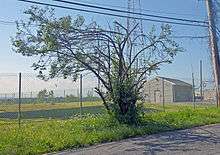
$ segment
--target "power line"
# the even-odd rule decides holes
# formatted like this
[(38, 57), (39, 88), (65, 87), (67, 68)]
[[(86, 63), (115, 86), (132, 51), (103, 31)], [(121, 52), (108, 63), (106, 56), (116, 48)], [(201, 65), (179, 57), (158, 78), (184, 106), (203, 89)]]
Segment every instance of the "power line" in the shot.
[(149, 21), (154, 22), (165, 23), (178, 25), (189, 26), (206, 27), (207, 27), (207, 25), (201, 24), (193, 24), (178, 22), (167, 21), (163, 20), (159, 20), (147, 18), (137, 17), (132, 17), (124, 15), (122, 15), (111, 13), (107, 13), (103, 12), (95, 11), (84, 9), (75, 8), (71, 7), (64, 6), (52, 4), (39, 2), (27, 0), (17, 0), (20, 1), (28, 3), (42, 5), (54, 7), (66, 9), (70, 10), (74, 10), (84, 12), (99, 14), (110, 16), (118, 17), (123, 18), (127, 18), (141, 20)]
[(195, 20), (184, 19), (182, 18), (177, 18), (165, 16), (154, 15), (150, 14), (142, 13), (134, 12), (123, 10), (116, 9), (104, 7), (92, 5), (81, 3), (63, 0), (52, 0), (54, 1), (70, 4), (76, 5), (79, 6), (94, 8), (99, 9), (111, 11), (123, 13), (127, 13), (130, 14), (143, 16), (150, 17), (165, 19), (180, 21), (195, 23), (209, 24), (207, 22)]
[(219, 36), (220, 38), (220, 29), (219, 31), (218, 27), (216, 27), (217, 33)]
[[(140, 11), (140, 10), (144, 12), (150, 12), (164, 14), (174, 15), (189, 16), (195, 16), (195, 14), (183, 13), (178, 13), (163, 11), (157, 11), (149, 9), (144, 9), (142, 8), (138, 9), (134, 8), (135, 11)], [(112, 7), (116, 8), (127, 9), (127, 7), (120, 6), (107, 4), (104, 4), (104, 6)], [(84, 3), (91, 4), (100, 5), (98, 6), (103, 6), (103, 4), (93, 2), (87, 1), (85, 3), (85, 0), (84, 1), (80, 0), (78, 0)]]
[(205, 39), (209, 37), (210, 36), (172, 36), (172, 38), (183, 39)]
[[(209, 37), (207, 36), (193, 36), (187, 35), (183, 36), (185, 35), (181, 36), (182, 35), (178, 36), (171, 36), (171, 38), (184, 39), (204, 39)], [(21, 23), (12, 21), (0, 20), (0, 24), (5, 24), (9, 25), (7, 24), (14, 25), (17, 23), (18, 24), (23, 24)]]
[[(4, 26), (13, 25), (19, 24), (17, 25), (22, 25), (23, 23), (15, 21), (17, 20), (13, 21), (1, 20), (0, 20), (0, 25), (6, 25)], [(30, 24), (30, 25), (34, 26), (38, 26), (35, 24)]]
[(5, 24), (6, 25), (11, 24), (15, 24), (15, 22), (11, 21), (0, 20), (0, 24)]

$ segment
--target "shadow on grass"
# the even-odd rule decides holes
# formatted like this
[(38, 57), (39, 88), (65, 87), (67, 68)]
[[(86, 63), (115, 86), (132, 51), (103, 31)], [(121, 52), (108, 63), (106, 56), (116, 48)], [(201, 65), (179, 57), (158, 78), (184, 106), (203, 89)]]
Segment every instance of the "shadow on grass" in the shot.
[[(72, 117), (75, 115), (80, 114), (80, 108), (74, 108), (70, 109), (57, 109), (47, 110), (43, 110), (27, 111), (21, 112), (21, 115), (22, 119), (26, 119), (43, 118), (52, 118), (67, 119)], [(82, 112), (82, 114), (86, 114), (90, 113), (91, 114), (95, 114), (104, 113), (105, 111), (103, 107), (104, 106), (94, 106), (90, 107), (83, 107)], [(18, 117), (18, 113), (16, 112), (3, 112), (5, 113), (0, 113), (0, 118), (17, 119)]]
[[(45, 110), (41, 110), (27, 111), (21, 112), (21, 118), (24, 119), (31, 119), (42, 118), (63, 119), (67, 119), (80, 114), (80, 108), (71, 108), (73, 109), (67, 108), (69, 109), (57, 109)], [(103, 106), (93, 106), (89, 107), (83, 107), (82, 110), (82, 114), (101, 114), (105, 113), (105, 110)], [(18, 112), (1, 112), (0, 114), (0, 118), (7, 119), (17, 119), (18, 117)], [(146, 108), (144, 111), (147, 113), (158, 112), (158, 110), (151, 108)]]

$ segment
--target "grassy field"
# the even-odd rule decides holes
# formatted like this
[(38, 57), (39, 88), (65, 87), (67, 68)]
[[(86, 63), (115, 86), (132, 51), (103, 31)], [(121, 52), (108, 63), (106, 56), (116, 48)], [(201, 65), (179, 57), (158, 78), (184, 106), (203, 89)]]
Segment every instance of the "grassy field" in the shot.
[[(45, 103), (31, 104), (22, 104), (21, 109), (21, 110), (25, 112), (26, 111), (41, 110), (45, 110), (62, 109), (69, 109), (76, 108), (80, 107), (80, 103), (78, 102), (73, 102), (71, 103), (52, 103), (54, 104), (49, 103)], [(3, 112), (17, 112), (18, 110), (18, 104), (0, 104), (0, 113)], [(95, 101), (93, 102), (83, 102), (83, 107), (96, 106), (101, 106), (102, 104), (101, 102)]]
[[(83, 107), (81, 112), (80, 108), (80, 104), (78, 102), (75, 102), (71, 103), (56, 103), (50, 104), (52, 103), (31, 104), (22, 104), (21, 107), (21, 116), (22, 120), (31, 119), (32, 122), (34, 118), (35, 119), (66, 119), (74, 117), (82, 112), (83, 115), (90, 113), (91, 114), (101, 114), (105, 113), (104, 107), (103, 107), (101, 102), (83, 102)], [(2, 119), (6, 119), (8, 120), (13, 119), (17, 119), (18, 117), (18, 105), (16, 104), (0, 104), (0, 120)], [(180, 103), (172, 104), (166, 103), (165, 106), (165, 111), (177, 111), (182, 109), (183, 108), (193, 108), (193, 107), (192, 103), (184, 104), (185, 103)], [(145, 112), (154, 112), (163, 111), (163, 105), (161, 104), (153, 104), (147, 103), (143, 106), (145, 107)], [(204, 105), (198, 104), (197, 106), (196, 104), (196, 109), (204, 108), (209, 107), (214, 107), (214, 105)]]
[(182, 129), (202, 125), (216, 123), (220, 123), (220, 109), (213, 108), (200, 105), (194, 110), (192, 105), (177, 104), (179, 105), (167, 104), (166, 107), (166, 112), (162, 112), (162, 105), (158, 104), (146, 104), (145, 106), (151, 109), (155, 108), (157, 112), (146, 113), (139, 126), (131, 126), (120, 124), (116, 121), (111, 119), (106, 115), (100, 115), (99, 117), (92, 115), (82, 118), (78, 118), (63, 120), (58, 119), (49, 121), (35, 122), (22, 123), (20, 130), (15, 120), (9, 121), (12, 124), (4, 125), (5, 121), (0, 121), (0, 154), (18, 154), (22, 155), (31, 154), (41, 154), (43, 153), (57, 151), (65, 149), (83, 147), (103, 142), (119, 140), (125, 138), (132, 137), (140, 135), (149, 134), (173, 130), (178, 129)]
[[(73, 102), (71, 103), (46, 103), (28, 104), (22, 104), (21, 106), (21, 110), (22, 112), (29, 111), (45, 110), (64, 109), (69, 109), (78, 108), (80, 107), (80, 103), (78, 102)], [(193, 103), (186, 103), (165, 103), (165, 110), (172, 111), (178, 110), (183, 107), (193, 107)], [(17, 112), (18, 110), (18, 104), (0, 104), (0, 113), (5, 112)], [(148, 103), (144, 103), (145, 107), (150, 108), (156, 109), (163, 110), (163, 106), (162, 104)], [(102, 106), (102, 102), (98, 101), (95, 101), (91, 102), (83, 102), (82, 105), (84, 107), (98, 106)], [(196, 103), (196, 108), (212, 107), (216, 107), (215, 106), (214, 104), (204, 104), (204, 105)]]
[[(167, 112), (178, 111), (184, 108), (194, 108), (194, 106), (192, 102), (190, 103), (165, 103), (165, 111)], [(156, 109), (160, 111), (164, 111), (163, 104), (161, 103), (145, 103), (144, 106), (145, 108), (149, 108)], [(211, 103), (207, 104), (208, 103), (204, 104), (200, 103), (195, 103), (195, 109), (213, 108), (217, 107), (216, 106), (216, 105)]]
[[(24, 119), (39, 119), (43, 118), (48, 119), (64, 119), (71, 118), (75, 116), (80, 114), (80, 105), (77, 101), (72, 103), (55, 103), (51, 104), (51, 103), (31, 104), (22, 104), (21, 107), (21, 118)], [(18, 105), (16, 104), (0, 104), (0, 119), (17, 119), (18, 117)], [(104, 113), (104, 109), (101, 103), (102, 102), (83, 102), (82, 107), (83, 105), (82, 113), (83, 115), (89, 113), (93, 114), (97, 114)]]

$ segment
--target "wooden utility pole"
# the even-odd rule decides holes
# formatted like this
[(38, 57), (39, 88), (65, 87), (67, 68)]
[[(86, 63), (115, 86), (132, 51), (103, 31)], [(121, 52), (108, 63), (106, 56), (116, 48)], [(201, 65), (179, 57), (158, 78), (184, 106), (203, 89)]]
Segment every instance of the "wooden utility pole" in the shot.
[(209, 32), (210, 37), (211, 55), (213, 67), (214, 79), (215, 81), (216, 93), (217, 107), (219, 107), (220, 101), (220, 62), (219, 58), (218, 47), (216, 33), (216, 27), (214, 17), (214, 13), (213, 11), (214, 9), (212, 0), (206, 0), (207, 10), (208, 14)]

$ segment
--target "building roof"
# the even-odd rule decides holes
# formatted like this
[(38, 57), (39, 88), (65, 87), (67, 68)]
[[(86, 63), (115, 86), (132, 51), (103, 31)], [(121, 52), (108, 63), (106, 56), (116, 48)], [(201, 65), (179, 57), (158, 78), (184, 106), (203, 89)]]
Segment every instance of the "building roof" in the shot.
[(188, 86), (192, 87), (192, 85), (183, 81), (176, 79), (169, 78), (163, 77), (157, 77), (163, 79), (173, 84), (173, 85), (184, 86)]

